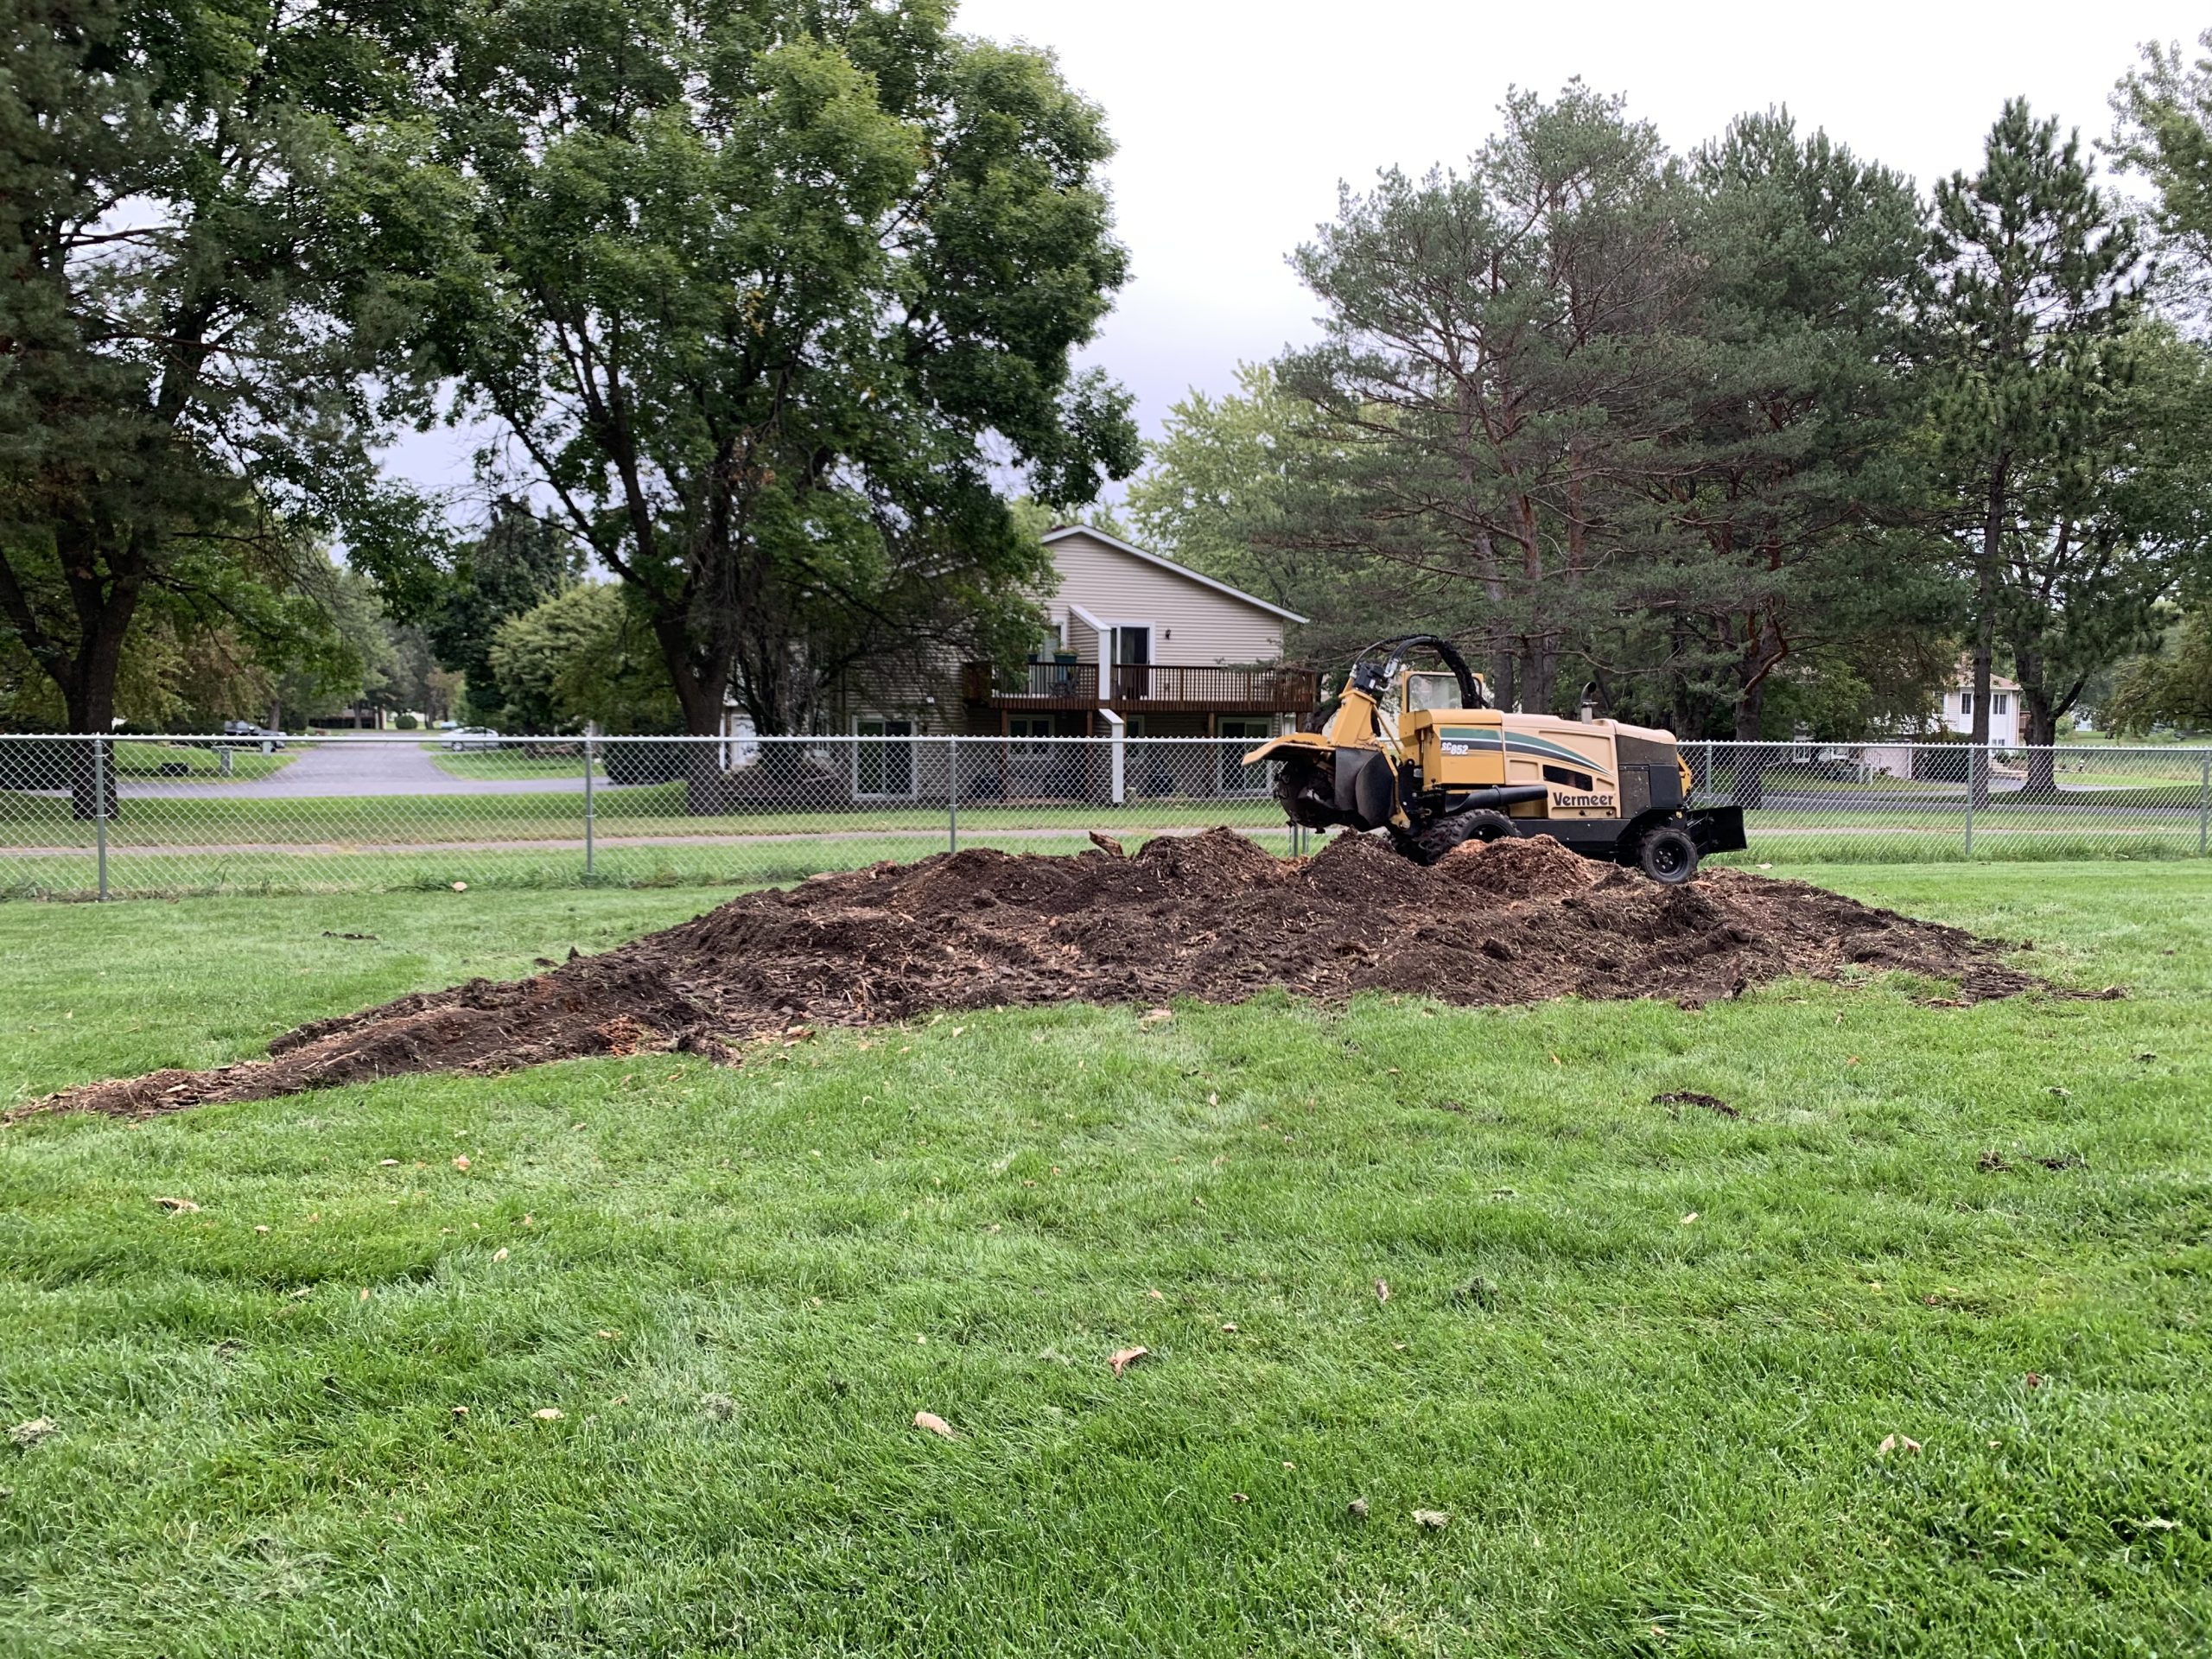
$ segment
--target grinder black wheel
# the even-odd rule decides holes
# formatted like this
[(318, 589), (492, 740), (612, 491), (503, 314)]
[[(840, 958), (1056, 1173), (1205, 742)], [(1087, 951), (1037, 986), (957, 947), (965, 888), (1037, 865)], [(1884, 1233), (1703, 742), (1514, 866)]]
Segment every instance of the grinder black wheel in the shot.
[(1675, 824), (1662, 824), (1648, 831), (1638, 844), (1637, 861), (1643, 873), (1653, 880), (1666, 885), (1678, 885), (1690, 880), (1696, 874), (1700, 854), (1695, 842), (1686, 830)]
[(1415, 835), (1401, 837), (1401, 850), (1421, 865), (1433, 865), (1466, 840), (1490, 842), (1518, 836), (1519, 829), (1509, 816), (1491, 810), (1477, 810), (1451, 815)]

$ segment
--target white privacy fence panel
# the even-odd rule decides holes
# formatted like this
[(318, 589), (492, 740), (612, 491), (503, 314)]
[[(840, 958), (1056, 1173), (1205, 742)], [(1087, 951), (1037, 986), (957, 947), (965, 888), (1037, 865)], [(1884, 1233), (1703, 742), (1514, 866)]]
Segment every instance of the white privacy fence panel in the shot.
[[(1243, 763), (1253, 740), (858, 736), (779, 739), (506, 737), (473, 734), (399, 733), (303, 737), (0, 737), (0, 895), (74, 899), (210, 893), (395, 890), (414, 887), (786, 883), (815, 873), (979, 845), (1043, 853), (1079, 850), (1099, 833), (1128, 844), (1226, 824), (1282, 854), (1311, 849), (1312, 836), (1292, 830), (1272, 794), (1271, 767)], [(2212, 816), (2212, 748), (2068, 744), (2046, 751), (1974, 751), (1958, 744), (1690, 743), (1683, 744), (1697, 801), (1740, 804), (1751, 846), (1744, 861), (2203, 856)]]

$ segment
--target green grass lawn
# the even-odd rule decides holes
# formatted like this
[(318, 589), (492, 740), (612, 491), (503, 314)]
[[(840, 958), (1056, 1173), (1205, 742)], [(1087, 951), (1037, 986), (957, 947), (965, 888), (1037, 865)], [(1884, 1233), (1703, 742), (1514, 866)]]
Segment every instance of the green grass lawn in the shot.
[[(518, 779), (550, 778), (575, 779), (581, 776), (583, 761), (580, 753), (534, 753), (521, 747), (448, 749), (444, 739), (438, 739), (423, 744), (437, 768), (454, 777), (473, 779)], [(594, 776), (603, 780), (606, 775), (603, 760), (594, 765)], [(575, 747), (564, 742), (563, 749)]]
[[(2211, 1069), (2212, 868), (2098, 864), (1821, 871), (1858, 896), (2020, 940), (2063, 983), (2128, 986), (2128, 1000), (1923, 1007), (1924, 984), (1781, 985), (1694, 1014), (1654, 1003), (1462, 1011), (1382, 996), (1324, 1011), (1277, 997), (1141, 1027), (1130, 1008), (1023, 1010), (819, 1039), (734, 1071), (652, 1055), (481, 1079), (418, 1077), (131, 1124), (36, 1117), (0, 1132), (0, 1427), (49, 1418), (58, 1432), (0, 1458), (0, 1653), (50, 1655), (943, 1653), (2195, 1654), (2212, 1642), (2211, 1160), (2202, 1114)], [(474, 892), (0, 909), (0, 1098), (21, 1101), (70, 1081), (245, 1057), (296, 1020), (613, 943), (701, 908), (696, 892)], [(1720, 1096), (1740, 1118), (1650, 1098), (1676, 1090)], [(1116, 1380), (1109, 1354), (1150, 1350)]]
[(177, 780), (175, 773), (164, 772), (163, 767), (185, 766), (184, 781), (245, 781), (264, 778), (281, 770), (296, 758), (297, 750), (264, 753), (247, 739), (229, 748), (230, 771), (224, 771), (222, 752), (205, 744), (176, 744), (149, 741), (120, 740), (112, 747), (118, 776), (127, 779), (143, 778)]

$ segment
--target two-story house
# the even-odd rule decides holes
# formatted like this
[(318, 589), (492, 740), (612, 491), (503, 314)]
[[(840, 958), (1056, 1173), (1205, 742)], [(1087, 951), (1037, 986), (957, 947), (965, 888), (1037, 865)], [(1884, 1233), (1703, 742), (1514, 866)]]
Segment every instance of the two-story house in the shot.
[(1285, 626), (1306, 619), (1102, 531), (1064, 525), (1042, 537), (1058, 573), (1058, 587), (1046, 601), (1052, 632), (1027, 664), (1010, 671), (970, 664), (963, 676), (963, 731), (1012, 736), (1110, 734), (1117, 723), (1129, 737), (1263, 737), (1314, 705), (1317, 677), (1310, 671), (1280, 667)]
[[(1052, 739), (1116, 739), (1211, 738), (1255, 741), (1288, 728), (1317, 702), (1317, 673), (1281, 665), (1286, 626), (1306, 619), (1098, 530), (1065, 524), (1042, 537), (1057, 570), (1056, 586), (1041, 599), (1050, 626), (1026, 664), (950, 664), (944, 675), (894, 681), (855, 677), (841, 689), (836, 726), (866, 742), (853, 747), (853, 793), (861, 798), (908, 798), (936, 793), (931, 765), (900, 738), (969, 735), (1003, 741), (976, 747), (976, 766), (995, 769), (976, 785), (1012, 798), (1243, 791), (1253, 782), (1208, 753), (1203, 779), (1169, 745), (1139, 747), (1124, 773)], [(747, 732), (731, 728), (732, 762), (741, 762)]]

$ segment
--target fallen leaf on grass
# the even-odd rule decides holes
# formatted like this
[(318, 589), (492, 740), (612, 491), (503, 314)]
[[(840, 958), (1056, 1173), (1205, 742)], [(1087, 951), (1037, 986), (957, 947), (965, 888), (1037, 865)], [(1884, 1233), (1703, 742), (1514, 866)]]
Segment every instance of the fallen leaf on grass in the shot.
[(737, 1407), (734, 1400), (728, 1395), (717, 1392), (710, 1392), (701, 1396), (700, 1405), (702, 1411), (717, 1421), (729, 1421), (736, 1414)]
[(494, 1262), (503, 1262), (508, 1259), (510, 1253), (507, 1248), (502, 1247), (494, 1253), (493, 1259)]
[(2030, 1371), (2025, 1374), (2024, 1380), (2025, 1387), (2031, 1390), (2038, 1389), (2044, 1385), (2045, 1379), (2040, 1373)]
[(1417, 1509), (1412, 1512), (1414, 1521), (1420, 1526), (1427, 1530), (1440, 1530), (1447, 1525), (1450, 1518), (1448, 1513), (1433, 1510)]
[(1143, 1346), (1134, 1346), (1117, 1351), (1109, 1357), (1108, 1361), (1116, 1377), (1121, 1376), (1131, 1364), (1141, 1358), (1148, 1357), (1150, 1351)]
[(1154, 1288), (1148, 1290), (1147, 1294), (1148, 1299), (1154, 1300), (1165, 1300), (1163, 1293)]
[(457, 1170), (466, 1173), (472, 1167), (471, 1160), (465, 1155), (458, 1155), (452, 1160), (452, 1166)]
[(1235, 1334), (1239, 1332), (1239, 1326), (1234, 1322), (1222, 1324), (1220, 1329), (1226, 1333)]
[(20, 1450), (28, 1450), (59, 1433), (59, 1426), (50, 1418), (41, 1416), (12, 1426), (8, 1432), (11, 1443)]
[(468, 885), (466, 881), (457, 880), (451, 884), (451, 890), (459, 893), (467, 892)]
[(1347, 1504), (1347, 1513), (1351, 1518), (1363, 1521), (1367, 1518), (1370, 1511), (1367, 1501), (1363, 1498), (1355, 1498)]
[(1878, 1456), (1886, 1456), (1893, 1451), (1901, 1450), (1909, 1453), (1917, 1453), (1922, 1450), (1921, 1443), (1910, 1438), (1892, 1433), (1885, 1438), (1878, 1448)]
[(391, 1167), (399, 1166), (400, 1160), (395, 1158), (387, 1158), (380, 1161), (379, 1167)]
[(1693, 1224), (1700, 1220), (1700, 1212), (1692, 1211), (1685, 1214), (1681, 1219), (1680, 1224), (1686, 1225)]
[(549, 1421), (561, 1420), (565, 1414), (558, 1408), (548, 1407), (538, 1410), (532, 1414), (537, 1420)]
[(1378, 1278), (1374, 1283), (1375, 1294), (1379, 1303), (1386, 1303), (1390, 1300), (1391, 1294), (1390, 1287), (1386, 1281)]
[(201, 1207), (194, 1202), (186, 1198), (173, 1197), (157, 1197), (153, 1201), (170, 1214), (199, 1213)]
[(1140, 1026), (1147, 1026), (1173, 1020), (1174, 1016), (1172, 1010), (1166, 1008), (1152, 1008), (1139, 1018)]
[(1233, 1491), (1230, 1495), (1231, 1502), (1237, 1503), (1246, 1503), (1249, 1502), (1249, 1497), (1248, 1494), (1239, 1491)]
[(913, 1419), (913, 1426), (947, 1440), (957, 1438), (957, 1433), (946, 1420), (933, 1413), (926, 1411), (918, 1411)]

